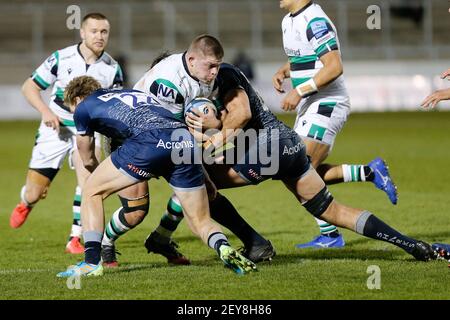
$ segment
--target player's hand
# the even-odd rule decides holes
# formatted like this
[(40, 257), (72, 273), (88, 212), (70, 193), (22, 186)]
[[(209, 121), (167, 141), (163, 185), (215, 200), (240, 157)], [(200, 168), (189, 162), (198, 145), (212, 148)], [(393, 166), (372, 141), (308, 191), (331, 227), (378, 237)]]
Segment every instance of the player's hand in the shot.
[(185, 120), (187, 125), (192, 128), (195, 129), (205, 130), (210, 129), (215, 129), (219, 128), (221, 124), (220, 120), (216, 118), (213, 108), (207, 105), (208, 112), (206, 114), (198, 112), (198, 113), (191, 112), (187, 113)]
[(282, 101), (281, 106), (281, 108), (285, 111), (294, 111), (300, 102), (302, 97), (298, 94), (297, 90), (293, 89), (286, 95)]
[(441, 78), (443, 79), (448, 78), (449, 82), (450, 80), (450, 76), (449, 78), (450, 74), (450, 69), (449, 69), (445, 71), (441, 74)]
[(273, 85), (276, 91), (280, 93), (284, 93), (285, 92), (283, 88), (282, 87), (285, 76), (283, 72), (277, 71), (279, 72), (275, 73), (272, 79)]
[(422, 108), (427, 108), (431, 106), (431, 108), (434, 108), (439, 101), (444, 100), (449, 100), (450, 98), (450, 88), (442, 90), (438, 90), (433, 93), (427, 97), (425, 99), (421, 104)]
[(60, 127), (60, 123), (59, 119), (54, 113), (49, 110), (47, 111), (45, 111), (42, 115), (42, 120), (44, 124), (48, 127), (50, 127), (58, 132), (59, 132)]

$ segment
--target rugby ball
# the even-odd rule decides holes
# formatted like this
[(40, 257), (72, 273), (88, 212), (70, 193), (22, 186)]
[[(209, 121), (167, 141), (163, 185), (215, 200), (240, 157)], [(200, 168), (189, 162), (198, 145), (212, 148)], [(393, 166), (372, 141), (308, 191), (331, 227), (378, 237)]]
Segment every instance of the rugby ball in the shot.
[(206, 98), (200, 97), (194, 99), (190, 102), (188, 104), (185, 108), (184, 111), (184, 115), (186, 118), (187, 113), (194, 111), (196, 112), (194, 113), (200, 114), (198, 113), (208, 114), (209, 111), (208, 106), (212, 108), (213, 111), (214, 109), (214, 113), (217, 117), (217, 109), (211, 100), (210, 100)]

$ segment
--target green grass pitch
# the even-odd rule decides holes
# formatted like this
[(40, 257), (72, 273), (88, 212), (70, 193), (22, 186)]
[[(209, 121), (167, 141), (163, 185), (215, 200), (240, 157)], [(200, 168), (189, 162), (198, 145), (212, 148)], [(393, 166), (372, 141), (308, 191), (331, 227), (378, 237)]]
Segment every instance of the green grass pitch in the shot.
[[(38, 122), (0, 122), (0, 209), (0, 299), (450, 299), (450, 270), (444, 261), (417, 262), (401, 250), (386, 243), (364, 238), (349, 231), (343, 231), (347, 244), (344, 249), (322, 250), (299, 250), (294, 247), (296, 243), (309, 241), (319, 231), (313, 219), (295, 200), (280, 182), (268, 181), (258, 186), (229, 190), (224, 192), (251, 224), (274, 244), (278, 254), (272, 262), (259, 264), (259, 272), (243, 276), (237, 276), (223, 266), (214, 252), (192, 235), (184, 222), (174, 236), (181, 249), (191, 260), (192, 266), (169, 267), (163, 257), (147, 254), (143, 245), (146, 234), (156, 226), (171, 192), (163, 180), (151, 180), (151, 212), (144, 222), (117, 242), (121, 267), (115, 270), (107, 270), (103, 277), (82, 279), (80, 290), (67, 288), (66, 280), (56, 278), (56, 273), (79, 261), (83, 257), (64, 254), (64, 249), (72, 218), (72, 203), (75, 181), (74, 173), (65, 165), (53, 182), (47, 199), (38, 203), (21, 229), (13, 230), (9, 227), (9, 214), (19, 200), (19, 191), (23, 184)], [(438, 241), (450, 242), (450, 112), (405, 113), (353, 114), (338, 137), (328, 163), (366, 163), (380, 155), (387, 161), (399, 191), (399, 204), (393, 207), (385, 194), (369, 183), (349, 183), (329, 187), (337, 200), (348, 205), (368, 209), (403, 233), (430, 242)], [(380, 267), (381, 288), (371, 290), (367, 288), (368, 267), (373, 265)], [(106, 218), (120, 205), (117, 197), (112, 196), (106, 202)], [(242, 244), (227, 231), (232, 244), (236, 247)], [(294, 116), (282, 116), (283, 120), (292, 126)]]

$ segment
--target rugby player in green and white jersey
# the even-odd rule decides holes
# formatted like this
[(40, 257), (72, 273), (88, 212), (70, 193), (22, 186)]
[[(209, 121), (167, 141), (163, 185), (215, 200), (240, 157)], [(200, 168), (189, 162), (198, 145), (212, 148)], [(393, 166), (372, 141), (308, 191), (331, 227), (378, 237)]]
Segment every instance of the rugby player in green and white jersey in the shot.
[[(157, 58), (151, 67), (135, 85), (134, 89), (142, 91), (151, 95), (153, 103), (167, 109), (180, 119), (184, 120), (184, 108), (196, 97), (210, 97), (216, 89), (215, 80), (224, 54), (222, 46), (216, 38), (208, 35), (200, 35), (193, 40), (186, 52), (171, 55), (165, 54)], [(110, 221), (106, 226), (102, 242), (102, 260), (106, 266), (113, 267), (118, 266), (114, 241), (141, 222), (148, 211), (148, 185), (146, 181), (123, 190), (118, 194), (123, 206), (114, 212)], [(185, 265), (191, 262), (176, 249), (178, 245), (171, 240), (171, 235), (183, 218), (182, 208), (177, 198), (173, 195), (167, 204), (167, 210), (163, 215), (160, 224), (155, 231), (150, 234), (145, 243), (148, 252), (152, 252), (164, 255), (169, 263)], [(218, 195), (210, 204), (212, 218), (230, 230), (239, 237), (246, 247), (247, 252), (264, 251), (270, 246), (270, 257), (274, 255), (272, 245), (254, 230), (238, 213), (232, 204), (223, 195)], [(221, 122), (215, 115), (212, 109), (206, 115), (202, 115), (202, 128), (220, 128)]]
[[(298, 113), (294, 128), (304, 141), (313, 166), (327, 184), (357, 181), (372, 181), (376, 187), (386, 192), (392, 204), (397, 204), (397, 190), (389, 175), (388, 169), (384, 161), (380, 158), (376, 158), (367, 165), (335, 165), (323, 163), (332, 149), (335, 138), (345, 123), (350, 112), (350, 102), (342, 74), (343, 68), (339, 48), (339, 42), (336, 29), (332, 22), (319, 5), (309, 0), (280, 0), (280, 7), (290, 12), (282, 19), (283, 46), (289, 60), (275, 74), (272, 79), (274, 88), (280, 93), (284, 93), (283, 86), (284, 79), (291, 78), (293, 89), (288, 92), (282, 101), (282, 109), (286, 111), (295, 110), (298, 106)], [(316, 219), (322, 233), (310, 242), (297, 245), (298, 248), (315, 247), (313, 248), (340, 247), (345, 245), (344, 239), (339, 233), (336, 227), (320, 219)]]
[[(76, 149), (75, 137), (76, 131), (73, 119), (73, 115), (63, 101), (64, 88), (73, 78), (84, 75), (92, 76), (101, 83), (102, 87), (109, 88), (122, 86), (123, 78), (121, 69), (117, 62), (108, 54), (104, 50), (107, 45), (110, 29), (110, 25), (106, 17), (99, 13), (90, 13), (83, 18), (80, 31), (81, 43), (56, 51), (42, 63), (24, 83), (22, 89), (23, 94), (31, 105), (41, 113), (42, 119), (38, 131), (33, 149), (25, 184), (21, 191), (21, 201), (12, 212), (9, 225), (13, 228), (19, 228), (26, 220), (34, 205), (41, 199), (46, 197), (51, 182), (62, 165), (65, 158), (69, 154), (69, 161), (76, 172), (78, 184), (75, 195), (73, 206), (73, 223), (69, 241), (66, 246), (66, 252), (80, 254), (84, 252), (84, 248), (80, 241), (81, 234), (80, 207), (82, 184), (88, 173), (83, 165)], [(51, 97), (48, 105), (42, 100), (41, 91), (48, 89), (52, 87)], [(100, 155), (100, 148), (98, 148), (98, 155)]]

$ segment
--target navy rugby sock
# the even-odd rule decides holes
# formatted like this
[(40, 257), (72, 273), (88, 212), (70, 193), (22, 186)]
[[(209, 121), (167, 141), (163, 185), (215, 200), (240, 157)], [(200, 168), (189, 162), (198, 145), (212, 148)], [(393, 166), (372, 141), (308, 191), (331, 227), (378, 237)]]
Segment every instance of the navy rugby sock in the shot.
[(215, 249), (219, 256), (220, 258), (220, 247), (223, 245), (230, 246), (230, 244), (228, 242), (227, 238), (223, 233), (219, 232), (215, 232), (215, 233), (210, 234), (208, 238), (208, 244), (211, 248)]
[(101, 242), (103, 234), (95, 231), (89, 231), (83, 233), (83, 237), (85, 241), (85, 261), (86, 263), (98, 265), (100, 263), (101, 257)]
[(255, 245), (259, 245), (266, 244), (267, 240), (265, 239), (252, 228), (239, 214), (231, 202), (227, 198), (220, 194), (218, 194), (216, 198), (210, 203), (210, 207), (211, 217), (217, 222), (223, 226), (227, 228), (237, 236), (243, 243), (246, 248), (250, 248)]

